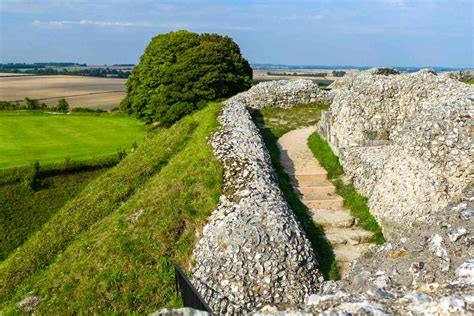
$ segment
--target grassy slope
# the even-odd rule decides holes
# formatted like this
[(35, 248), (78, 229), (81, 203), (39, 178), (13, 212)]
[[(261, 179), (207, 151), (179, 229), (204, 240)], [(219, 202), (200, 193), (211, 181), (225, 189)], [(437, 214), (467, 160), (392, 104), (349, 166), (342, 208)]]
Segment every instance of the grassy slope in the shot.
[(0, 112), (0, 168), (25, 165), (37, 159), (42, 163), (48, 162), (61, 161), (66, 157), (74, 159), (87, 159), (116, 153), (118, 148), (129, 148), (135, 140), (140, 143), (146, 133), (145, 129), (139, 121), (129, 117), (106, 114), (102, 115), (53, 115), (31, 112)]
[(342, 166), (340, 164), (339, 159), (332, 151), (327, 142), (320, 137), (318, 133), (313, 133), (308, 140), (308, 144), (314, 155), (318, 159), (320, 163), (328, 172), (328, 179), (336, 186), (336, 193), (344, 198), (344, 206), (351, 211), (351, 215), (360, 219), (359, 225), (366, 230), (374, 232), (374, 237), (373, 241), (378, 244), (384, 243), (385, 241), (381, 228), (375, 219), (370, 213), (370, 211), (367, 205), (367, 199), (358, 193), (352, 184), (345, 184), (340, 178), (344, 173)]
[[(190, 117), (185, 118), (168, 130), (163, 131), (140, 147), (137, 152), (130, 155), (120, 164), (99, 179), (91, 183), (78, 198), (60, 211), (37, 235), (23, 246), (20, 251), (0, 265), (0, 280), (6, 280), (1, 289), (2, 299), (8, 300), (2, 310), (7, 313), (16, 311), (14, 304), (30, 291), (44, 298), (38, 309), (39, 314), (71, 314), (75, 311), (90, 313), (118, 312), (122, 313), (141, 312), (150, 312), (167, 305), (171, 306), (180, 304), (174, 294), (174, 278), (170, 260), (174, 261), (183, 267), (188, 267), (196, 232), (200, 230), (210, 212), (216, 205), (221, 192), (222, 170), (205, 138), (218, 126), (216, 118), (219, 105), (212, 105)], [(61, 248), (50, 253), (41, 249), (58, 240)], [(27, 265), (16, 266), (24, 260), (28, 261)], [(62, 238), (62, 234), (69, 234), (69, 239)], [(125, 194), (115, 195), (116, 190)], [(60, 227), (61, 233), (55, 233)]]
[(89, 170), (77, 172), (61, 174), (40, 178), (38, 187), (34, 190), (24, 185), (23, 181), (16, 181), (8, 183), (0, 183), (0, 199), (1, 203), (0, 210), (0, 261), (5, 259), (10, 252), (25, 242), (27, 238), (40, 228), (45, 223), (70, 199), (78, 193), (92, 180), (104, 172), (107, 168), (102, 168), (97, 170)]
[(294, 192), (293, 187), (289, 178), (280, 162), (280, 152), (277, 145), (278, 138), (291, 130), (304, 126), (308, 126), (316, 124), (320, 117), (321, 109), (326, 109), (329, 105), (317, 104), (311, 104), (307, 105), (299, 105), (289, 109), (273, 108), (266, 108), (259, 112), (255, 112), (253, 116), (256, 123), (260, 130), (271, 157), (272, 163), (278, 175), (280, 187), (288, 203), (301, 224), (317, 255), (321, 271), (326, 279), (334, 280), (339, 278), (332, 247), (325, 237), (323, 228), (314, 222), (307, 208), (301, 201), (298, 195)]

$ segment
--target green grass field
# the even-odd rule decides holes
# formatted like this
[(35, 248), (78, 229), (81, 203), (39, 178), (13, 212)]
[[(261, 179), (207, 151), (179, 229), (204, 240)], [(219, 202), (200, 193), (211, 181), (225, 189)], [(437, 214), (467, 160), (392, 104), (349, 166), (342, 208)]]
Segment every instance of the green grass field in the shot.
[(63, 161), (67, 157), (77, 160), (84, 160), (113, 154), (117, 152), (119, 148), (128, 149), (134, 142), (141, 143), (146, 133), (146, 129), (141, 122), (131, 117), (107, 114), (99, 115), (55, 115), (32, 112), (0, 112), (0, 169), (4, 168), (27, 165), (34, 161), (45, 163)]

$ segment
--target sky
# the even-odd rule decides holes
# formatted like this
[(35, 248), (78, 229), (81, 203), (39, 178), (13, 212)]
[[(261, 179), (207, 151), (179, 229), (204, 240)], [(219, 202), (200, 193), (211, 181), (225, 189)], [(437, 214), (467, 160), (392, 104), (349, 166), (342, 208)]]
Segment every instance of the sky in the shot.
[(48, 0), (0, 0), (0, 62), (77, 62), (91, 64), (111, 64), (138, 63), (141, 54), (152, 37), (158, 34), (183, 29), (201, 33), (217, 33), (230, 36), (238, 43), (244, 56), (252, 63), (265, 63), (299, 65), (405, 66), (437, 66), (474, 68), (474, 0), (269, 0), (265, 1), (237, 0), (166, 1), (156, 0)]

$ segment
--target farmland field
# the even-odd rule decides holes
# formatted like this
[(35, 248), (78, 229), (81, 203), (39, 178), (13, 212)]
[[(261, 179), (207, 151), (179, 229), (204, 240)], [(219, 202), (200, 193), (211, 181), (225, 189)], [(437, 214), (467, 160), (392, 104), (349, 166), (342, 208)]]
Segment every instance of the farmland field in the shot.
[(84, 160), (114, 154), (119, 148), (129, 149), (134, 142), (141, 143), (147, 131), (141, 122), (131, 117), (111, 115), (53, 115), (31, 112), (0, 112), (0, 168), (4, 168), (25, 165), (37, 160), (41, 163), (45, 163), (61, 161), (68, 157), (74, 160)]
[(124, 86), (126, 79), (103, 78), (91, 77), (55, 75), (49, 76), (22, 76), (0, 77), (0, 101), (21, 101), (25, 97), (32, 99), (37, 99), (45, 103), (50, 106), (56, 105), (59, 98), (64, 98), (68, 101), (71, 108), (80, 107), (90, 108), (111, 109), (118, 106), (121, 100), (125, 97)]
[(22, 76), (31, 76), (30, 74), (16, 73), (0, 73), (0, 77), (7, 77)]
[[(296, 79), (319, 80), (334, 80), (338, 78), (332, 75), (332, 71), (338, 69), (298, 69), (276, 68), (269, 68), (265, 69), (263, 68), (253, 69), (253, 79), (258, 81), (277, 80)], [(298, 73), (298, 76), (282, 75), (277, 75), (267, 74), (270, 73)], [(353, 69), (343, 69), (348, 74), (353, 73), (359, 70)], [(327, 75), (323, 77), (318, 77), (312, 76), (316, 73), (324, 73)]]

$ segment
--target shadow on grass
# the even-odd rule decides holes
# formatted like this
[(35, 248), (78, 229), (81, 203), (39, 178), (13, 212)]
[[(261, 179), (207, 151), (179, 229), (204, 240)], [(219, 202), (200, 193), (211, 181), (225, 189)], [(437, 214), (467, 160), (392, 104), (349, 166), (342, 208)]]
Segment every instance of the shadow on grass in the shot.
[(271, 129), (264, 126), (264, 118), (258, 110), (252, 113), (255, 122), (260, 131), (271, 157), (272, 164), (278, 175), (280, 189), (281, 189), (287, 202), (293, 211), (301, 225), (315, 252), (319, 264), (319, 268), (326, 280), (335, 280), (341, 278), (336, 265), (335, 256), (332, 247), (325, 235), (323, 228), (313, 221), (308, 209), (302, 202), (297, 194), (294, 190), (289, 177), (280, 162), (280, 152), (277, 143), (279, 138), (283, 133), (276, 135)]

